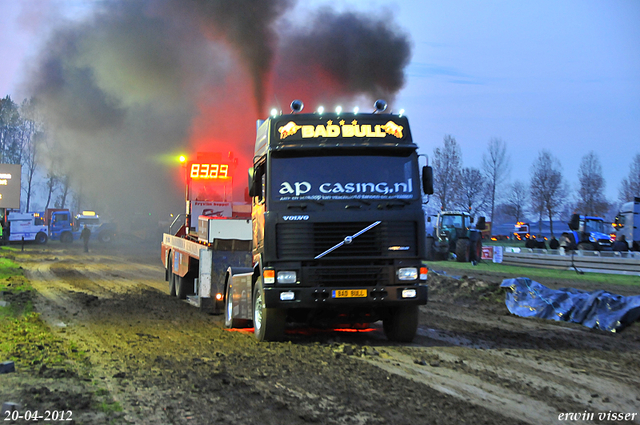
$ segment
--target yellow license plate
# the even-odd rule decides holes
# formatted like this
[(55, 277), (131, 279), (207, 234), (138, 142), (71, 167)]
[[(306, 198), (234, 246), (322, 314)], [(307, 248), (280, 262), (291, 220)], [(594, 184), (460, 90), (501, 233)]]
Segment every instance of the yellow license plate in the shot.
[(332, 290), (332, 298), (358, 298), (367, 297), (367, 289), (350, 289), (346, 290)]

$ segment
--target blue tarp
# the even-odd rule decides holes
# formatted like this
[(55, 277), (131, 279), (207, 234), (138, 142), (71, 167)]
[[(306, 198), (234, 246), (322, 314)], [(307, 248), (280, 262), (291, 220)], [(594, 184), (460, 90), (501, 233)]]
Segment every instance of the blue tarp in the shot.
[(513, 279), (505, 279), (500, 286), (508, 289), (505, 302), (507, 307), (511, 313), (523, 317), (533, 317), (577, 323), (592, 328), (614, 332), (618, 332), (637, 320), (640, 316), (640, 296), (623, 296), (609, 293), (603, 290), (589, 292), (571, 288), (562, 288), (558, 290), (554, 290), (530, 279), (521, 277)]

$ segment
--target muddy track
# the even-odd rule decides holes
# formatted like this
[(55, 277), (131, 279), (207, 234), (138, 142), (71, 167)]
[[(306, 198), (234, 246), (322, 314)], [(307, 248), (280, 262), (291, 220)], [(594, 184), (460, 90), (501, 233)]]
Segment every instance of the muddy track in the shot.
[(430, 303), (421, 309), (421, 326), (413, 345), (388, 344), (379, 325), (359, 332), (290, 330), (287, 342), (258, 344), (249, 331), (231, 332), (222, 328), (222, 317), (207, 315), (169, 295), (155, 245), (144, 245), (129, 241), (106, 247), (95, 247), (88, 256), (78, 247), (62, 247), (55, 243), (16, 255), (39, 294), (36, 306), (55, 331), (88, 353), (87, 381), (102, 383), (125, 410), (111, 422), (145, 424), (211, 423), (266, 424), (326, 423), (331, 424), (472, 424), (557, 423), (560, 413), (594, 413), (594, 418), (571, 423), (611, 423), (597, 414), (611, 412), (640, 413), (640, 332), (636, 323), (620, 335), (594, 331), (579, 326), (510, 316), (502, 303), (479, 300), (469, 288), (497, 288), (502, 278), (463, 279), (468, 289), (462, 291), (460, 281), (430, 275), (433, 290)]

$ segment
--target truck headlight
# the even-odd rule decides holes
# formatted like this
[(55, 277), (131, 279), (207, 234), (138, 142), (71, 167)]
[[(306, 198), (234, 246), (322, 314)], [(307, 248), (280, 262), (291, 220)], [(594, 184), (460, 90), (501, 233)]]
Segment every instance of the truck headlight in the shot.
[(413, 281), (417, 279), (418, 277), (418, 269), (415, 267), (404, 267), (406, 268), (402, 268), (398, 269), (397, 275), (399, 280), (406, 281)]
[(297, 275), (295, 271), (278, 271), (277, 276), (277, 283), (282, 284), (291, 284), (296, 283), (297, 279)]

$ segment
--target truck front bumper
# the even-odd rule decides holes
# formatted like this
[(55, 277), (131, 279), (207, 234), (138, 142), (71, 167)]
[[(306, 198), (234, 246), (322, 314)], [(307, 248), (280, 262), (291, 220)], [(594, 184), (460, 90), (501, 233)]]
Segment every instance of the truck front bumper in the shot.
[(381, 287), (377, 286), (352, 288), (332, 287), (296, 287), (264, 286), (265, 303), (267, 308), (301, 309), (310, 308), (367, 306), (376, 307), (389, 307), (414, 304), (423, 305), (427, 303), (428, 297), (428, 287), (425, 283), (421, 285), (391, 286)]

